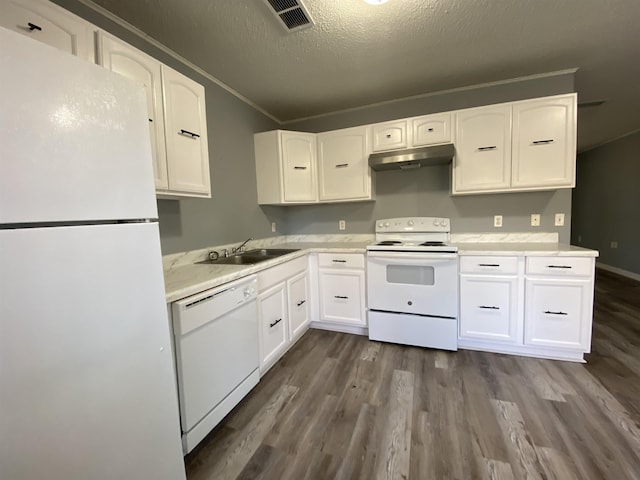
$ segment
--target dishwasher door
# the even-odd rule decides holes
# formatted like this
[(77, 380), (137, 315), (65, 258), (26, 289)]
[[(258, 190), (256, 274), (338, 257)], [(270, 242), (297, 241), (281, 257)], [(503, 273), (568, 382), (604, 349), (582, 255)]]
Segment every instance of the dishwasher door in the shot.
[(257, 286), (256, 277), (252, 276), (193, 296), (173, 304), (173, 315), (180, 410), (185, 452), (190, 451), (258, 382), (259, 353), (257, 310), (256, 304)]

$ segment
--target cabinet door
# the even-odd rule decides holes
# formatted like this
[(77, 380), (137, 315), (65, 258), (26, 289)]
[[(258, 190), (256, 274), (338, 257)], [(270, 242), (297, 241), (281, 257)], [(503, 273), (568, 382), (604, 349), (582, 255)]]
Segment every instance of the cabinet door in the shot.
[(372, 150), (375, 152), (401, 148), (405, 148), (408, 146), (407, 139), (407, 120), (401, 120), (373, 125), (373, 143)]
[(451, 113), (446, 113), (431, 115), (415, 118), (412, 121), (412, 131), (413, 135), (412, 146), (416, 147), (442, 143), (446, 143), (451, 142)]
[(209, 170), (209, 162), (204, 87), (169, 67), (161, 65), (164, 103), (165, 130), (169, 189), (174, 193), (190, 196), (211, 197)]
[(289, 336), (292, 342), (296, 340), (306, 331), (310, 321), (309, 312), (309, 299), (308, 276), (306, 271), (298, 274), (291, 278), (287, 282), (287, 290), (289, 318)]
[(368, 139), (366, 126), (347, 129), (318, 134), (317, 138), (318, 144), (319, 188), (320, 200), (339, 200), (371, 198), (371, 175), (368, 163), (367, 149)]
[(311, 202), (317, 200), (316, 163), (316, 138), (314, 134), (295, 132), (281, 132), (281, 148), (283, 175), (284, 202)]
[(453, 193), (465, 193), (502, 190), (509, 188), (511, 176), (511, 106), (500, 106), (498, 107), (485, 107), (461, 111), (456, 114), (456, 155), (454, 160), (453, 177)]
[(575, 187), (576, 135), (576, 94), (566, 96), (515, 103), (513, 107), (513, 148), (512, 187)]
[(366, 326), (366, 317), (364, 311), (365, 294), (364, 289), (364, 272), (360, 271), (332, 270), (320, 270), (319, 277), (319, 290), (320, 321), (332, 322), (360, 326)]
[(286, 284), (283, 282), (265, 291), (258, 296), (258, 308), (260, 327), (260, 370), (262, 374), (271, 367), (287, 349), (289, 343), (287, 310), (286, 299)]
[(498, 342), (511, 343), (517, 342), (518, 310), (517, 306), (518, 298), (518, 277), (486, 276), (471, 276), (461, 275), (460, 280), (460, 337), (482, 339)]
[(49, 2), (33, 0), (0, 0), (0, 26), (28, 36), (44, 43), (92, 62), (94, 61), (94, 56), (92, 26), (87, 22), (59, 7)]
[(156, 189), (167, 190), (169, 186), (168, 182), (166, 158), (164, 128), (164, 117), (162, 103), (161, 68), (159, 62), (133, 47), (110, 35), (99, 31), (99, 63), (108, 69), (138, 82), (145, 87), (147, 98), (147, 108), (149, 119), (149, 127), (155, 183)]
[(525, 304), (525, 344), (532, 345), (589, 351), (591, 338), (592, 298), (593, 285), (589, 279), (577, 279), (571, 280), (565, 279), (526, 279)]

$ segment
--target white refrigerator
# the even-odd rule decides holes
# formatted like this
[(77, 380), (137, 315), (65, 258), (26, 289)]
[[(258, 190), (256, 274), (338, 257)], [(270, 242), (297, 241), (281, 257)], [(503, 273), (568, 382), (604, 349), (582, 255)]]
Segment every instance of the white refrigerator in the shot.
[(9, 480), (185, 479), (175, 379), (165, 298), (148, 126), (143, 88), (102, 68), (0, 27), (0, 479)]

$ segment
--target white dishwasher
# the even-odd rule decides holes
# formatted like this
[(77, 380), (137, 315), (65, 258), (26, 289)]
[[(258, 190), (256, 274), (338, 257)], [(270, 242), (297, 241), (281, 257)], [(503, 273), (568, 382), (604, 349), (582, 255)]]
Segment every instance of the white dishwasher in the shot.
[(183, 447), (185, 454), (191, 451), (234, 407), (259, 382), (259, 352), (256, 298), (257, 294), (257, 276), (253, 275), (203, 292), (173, 303), (172, 307)]

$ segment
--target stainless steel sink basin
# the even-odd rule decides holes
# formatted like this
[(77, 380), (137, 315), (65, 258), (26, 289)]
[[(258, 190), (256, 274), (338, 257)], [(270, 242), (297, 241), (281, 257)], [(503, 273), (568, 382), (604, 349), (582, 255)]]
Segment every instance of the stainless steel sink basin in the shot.
[(256, 249), (226, 257), (220, 257), (215, 260), (206, 260), (195, 263), (199, 264), (222, 265), (249, 265), (258, 263), (297, 251), (299, 249), (270, 249)]

